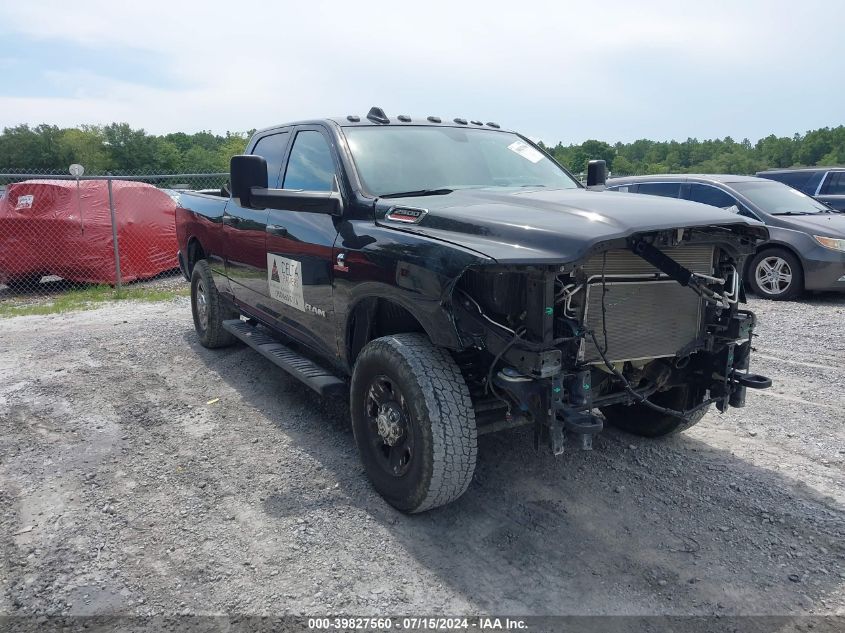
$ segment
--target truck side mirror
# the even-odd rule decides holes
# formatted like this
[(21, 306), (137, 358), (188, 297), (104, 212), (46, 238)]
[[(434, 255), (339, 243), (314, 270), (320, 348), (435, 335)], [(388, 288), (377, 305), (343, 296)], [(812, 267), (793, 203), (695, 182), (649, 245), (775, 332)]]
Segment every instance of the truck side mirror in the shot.
[(236, 155), (231, 158), (230, 165), (231, 194), (233, 198), (237, 199), (241, 207), (251, 207), (251, 191), (253, 187), (264, 189), (268, 187), (267, 166), (266, 161), (263, 157), (255, 155)]
[(587, 187), (604, 187), (607, 179), (607, 170), (606, 161), (602, 160), (591, 160), (588, 162), (587, 177)]

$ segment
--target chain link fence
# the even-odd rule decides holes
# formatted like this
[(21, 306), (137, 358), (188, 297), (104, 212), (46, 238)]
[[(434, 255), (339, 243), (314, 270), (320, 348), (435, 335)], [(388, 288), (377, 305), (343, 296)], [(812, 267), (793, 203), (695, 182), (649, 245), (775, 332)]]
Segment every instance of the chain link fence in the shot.
[(126, 286), (159, 279), (179, 279), (175, 222), (175, 211), (180, 190), (220, 190), (227, 182), (227, 173), (175, 174), (114, 173), (74, 176), (34, 170), (5, 170), (0, 176), (0, 302), (9, 299), (36, 299), (95, 286), (106, 286), (119, 294)]

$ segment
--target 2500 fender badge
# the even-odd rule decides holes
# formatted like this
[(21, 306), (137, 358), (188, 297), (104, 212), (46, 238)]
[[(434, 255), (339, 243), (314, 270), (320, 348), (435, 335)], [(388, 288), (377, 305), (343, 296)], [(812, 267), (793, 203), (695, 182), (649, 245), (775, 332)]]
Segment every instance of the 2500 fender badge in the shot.
[(419, 223), (428, 212), (428, 210), (426, 209), (410, 207), (392, 207), (385, 215), (386, 220), (405, 223)]

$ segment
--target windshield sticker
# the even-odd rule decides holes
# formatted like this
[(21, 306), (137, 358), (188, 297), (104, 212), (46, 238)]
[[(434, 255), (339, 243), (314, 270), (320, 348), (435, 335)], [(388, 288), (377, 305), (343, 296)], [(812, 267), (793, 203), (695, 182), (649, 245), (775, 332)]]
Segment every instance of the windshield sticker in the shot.
[(507, 148), (533, 163), (536, 163), (543, 159), (543, 154), (539, 151), (523, 141), (516, 141), (506, 147)]
[(268, 277), (269, 295), (273, 299), (302, 311), (305, 311), (301, 269), (301, 262), (285, 258), (268, 253)]
[(15, 210), (28, 209), (32, 207), (34, 202), (34, 195), (25, 195), (21, 196), (18, 196), (17, 202)]

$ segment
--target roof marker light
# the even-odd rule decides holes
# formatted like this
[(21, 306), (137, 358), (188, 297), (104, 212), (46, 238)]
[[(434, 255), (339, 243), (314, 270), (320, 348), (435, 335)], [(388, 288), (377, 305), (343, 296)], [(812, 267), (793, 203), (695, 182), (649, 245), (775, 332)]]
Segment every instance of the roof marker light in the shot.
[(494, 122), (488, 122), (486, 125), (493, 128), (499, 129), (500, 127), (500, 125)]
[(349, 115), (346, 117), (348, 121), (353, 122), (358, 122), (360, 121), (360, 117), (356, 115)]
[(467, 124), (467, 120), (462, 118), (456, 118), (455, 117), (454, 122), (462, 125), (466, 125)]
[(399, 121), (404, 122), (409, 122), (411, 121), (411, 117), (407, 115), (400, 115), (397, 117)]
[(480, 121), (476, 120), (472, 120), (471, 123), (474, 125), (482, 126), (484, 124)]
[(386, 124), (391, 121), (389, 119), (381, 108), (374, 106), (372, 106), (367, 115), (367, 119), (377, 123), (381, 123)]
[(441, 123), (441, 118), (436, 116), (429, 116), (428, 115), (427, 120), (433, 123)]

